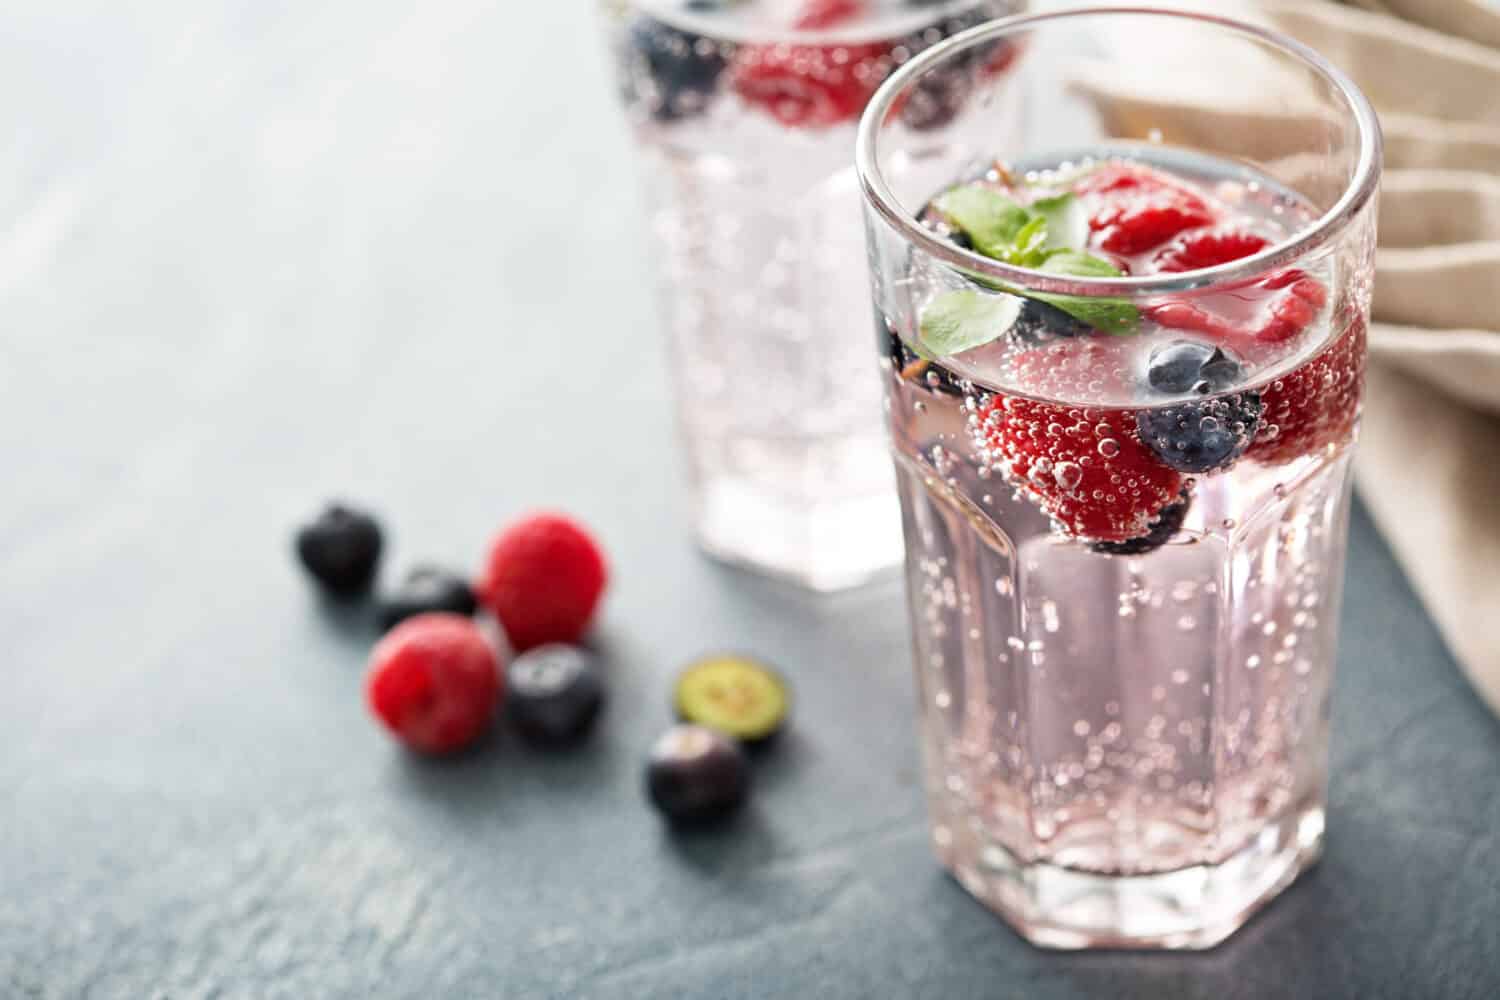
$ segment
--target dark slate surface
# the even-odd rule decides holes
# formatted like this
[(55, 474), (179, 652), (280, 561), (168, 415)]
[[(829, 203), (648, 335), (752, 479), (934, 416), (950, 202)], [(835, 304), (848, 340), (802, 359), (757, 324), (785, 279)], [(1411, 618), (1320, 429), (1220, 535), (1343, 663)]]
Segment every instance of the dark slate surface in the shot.
[[(0, 515), (0, 629), (5, 648), (0, 717), (0, 997), (765, 997), (1489, 998), (1500, 994), (1499, 727), (1470, 693), (1366, 517), (1356, 517), (1339, 687), (1330, 849), (1322, 866), (1224, 948), (1202, 956), (1056, 955), (1030, 950), (937, 871), (926, 850), (898, 586), (816, 600), (703, 561), (682, 536), (665, 380), (643, 276), (633, 179), (583, 4), (529, 4), (524, 31), (507, 5), (455, 0), (436, 5), (167, 2), (136, 13), (74, 1), (9, 12), (0, 41), (0, 227)], [(365, 716), (359, 693), (369, 619), (320, 604), (288, 559), (289, 526), (334, 492), (376, 504), (395, 536), (389, 572), (429, 556), (472, 567), (489, 532), (513, 511), (542, 503), (571, 509), (598, 527), (619, 571), (597, 639), (608, 655), (614, 700), (592, 746), (571, 756), (540, 756), (502, 735), (463, 759), (427, 763), (398, 752)], [(760, 763), (760, 796), (730, 832), (672, 839), (641, 802), (639, 757), (666, 717), (666, 680), (686, 657), (723, 645), (754, 650), (784, 666), (798, 684), (797, 728)], [(525, 35), (572, 39), (562, 54), (530, 43)]]

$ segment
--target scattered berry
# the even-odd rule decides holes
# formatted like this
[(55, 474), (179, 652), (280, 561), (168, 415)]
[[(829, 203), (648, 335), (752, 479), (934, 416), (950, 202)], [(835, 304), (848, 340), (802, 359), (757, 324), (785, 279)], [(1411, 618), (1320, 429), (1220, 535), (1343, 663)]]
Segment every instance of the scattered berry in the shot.
[(550, 643), (526, 652), (511, 662), (507, 669), (507, 707), (510, 718), (524, 737), (536, 743), (559, 744), (578, 740), (590, 729), (603, 704), (604, 690), (601, 673), (589, 652), (577, 647)]
[(383, 538), (378, 522), (366, 513), (336, 503), (328, 505), (316, 520), (298, 529), (295, 542), (296, 551), (304, 567), (329, 592), (341, 596), (352, 596), (367, 590), (373, 580), (382, 550)]
[(369, 704), (380, 721), (401, 741), (416, 751), (435, 754), (456, 751), (472, 743), (489, 724), (502, 694), (495, 654), (471, 619), (456, 614), (443, 612), (418, 615), (399, 624), (372, 649), (366, 685)]
[(443, 611), (469, 616), (476, 610), (477, 602), (469, 583), (463, 577), (434, 566), (420, 566), (411, 570), (399, 588), (382, 599), (378, 610), (382, 630), (388, 630), (402, 621), (422, 613)]
[(702, 36), (673, 27), (651, 18), (641, 18), (630, 29), (630, 43), (642, 62), (642, 71), (651, 92), (642, 96), (649, 100), (653, 117), (660, 121), (669, 122), (699, 114), (704, 110), (715, 91), (718, 79), (727, 62), (718, 45)]
[(1303, 365), (1269, 384), (1261, 392), (1264, 407), (1261, 433), (1248, 450), (1248, 457), (1266, 464), (1281, 464), (1350, 438), (1358, 418), (1363, 384), (1366, 332), (1363, 321), (1356, 319), (1340, 337)]
[(737, 53), (730, 67), (731, 88), (748, 104), (768, 112), (788, 128), (821, 128), (855, 120), (892, 67), (886, 44), (839, 45), (773, 44), (742, 47)]
[(1179, 272), (1213, 267), (1250, 256), (1263, 250), (1268, 244), (1262, 237), (1239, 229), (1209, 229), (1192, 231), (1181, 235), (1157, 254), (1153, 262), (1157, 272)]
[(748, 796), (750, 781), (749, 761), (737, 743), (720, 733), (702, 726), (683, 724), (668, 730), (653, 747), (648, 762), (646, 781), (649, 798), (671, 823), (682, 825), (697, 824), (723, 818), (738, 809)]
[(1247, 450), (1255, 437), (1263, 407), (1260, 396), (1247, 392), (1198, 401), (1140, 410), (1137, 415), (1137, 427), (1141, 440), (1168, 466), (1183, 473), (1206, 473), (1226, 469)]
[(512, 523), (494, 540), (477, 588), (479, 599), (500, 619), (512, 647), (518, 652), (548, 643), (576, 643), (586, 631), (607, 583), (607, 567), (601, 550), (589, 533), (576, 521), (556, 513), (535, 513)]
[(1154, 348), (1149, 357), (1147, 379), (1151, 389), (1164, 394), (1177, 395), (1193, 392), (1201, 394), (1222, 391), (1231, 387), (1241, 379), (1243, 368), (1239, 361), (1218, 346), (1194, 341), (1179, 340)]
[[(1005, 469), (1011, 482), (1026, 492), (1071, 534), (1097, 541), (1123, 542), (1145, 535), (1162, 510), (1179, 497), (1181, 474), (1163, 464), (1138, 438), (1134, 411), (1092, 408), (997, 395), (981, 410), (978, 425), (981, 455)], [(1025, 352), (1013, 359), (1018, 383), (1059, 399), (1087, 399), (1090, 385), (1111, 378), (1111, 355), (1105, 342), (1080, 338)]]
[(674, 704), (678, 716), (685, 721), (703, 725), (744, 741), (755, 742), (767, 739), (779, 731), (788, 714), (790, 701), (786, 683), (775, 671), (752, 659), (736, 656), (716, 656), (696, 661), (682, 672), (675, 685)]
[(1093, 551), (1103, 554), (1125, 556), (1143, 555), (1164, 546), (1181, 530), (1191, 503), (1189, 495), (1185, 489), (1180, 495), (1180, 499), (1164, 508), (1159, 514), (1146, 535), (1123, 542), (1096, 542), (1091, 547)]

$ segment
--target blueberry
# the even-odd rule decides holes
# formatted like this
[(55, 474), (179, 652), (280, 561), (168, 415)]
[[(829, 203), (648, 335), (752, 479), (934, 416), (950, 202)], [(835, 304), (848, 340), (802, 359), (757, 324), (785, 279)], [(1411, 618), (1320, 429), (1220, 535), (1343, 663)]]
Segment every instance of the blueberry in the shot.
[(727, 62), (718, 45), (703, 36), (676, 28), (651, 18), (641, 18), (630, 28), (630, 43), (641, 59), (644, 75), (649, 79), (653, 93), (650, 99), (653, 117), (664, 123), (702, 113)]
[(1258, 426), (1263, 404), (1256, 393), (1242, 393), (1207, 400), (1143, 409), (1137, 414), (1137, 429), (1141, 439), (1167, 466), (1184, 473), (1207, 473), (1228, 467), (1249, 447)]
[(1193, 392), (1204, 394), (1222, 391), (1231, 387), (1240, 380), (1243, 369), (1239, 361), (1219, 347), (1194, 341), (1178, 340), (1156, 348), (1151, 353), (1148, 363), (1147, 380), (1152, 389), (1164, 394), (1178, 395)]
[(411, 570), (399, 588), (381, 600), (379, 610), (379, 618), (382, 630), (388, 630), (400, 622), (421, 613), (443, 611), (469, 616), (474, 613), (477, 603), (475, 595), (466, 579), (460, 575), (432, 566), (420, 566)]
[(383, 538), (378, 522), (369, 515), (350, 507), (335, 503), (327, 506), (317, 519), (299, 528), (296, 534), (295, 547), (301, 562), (311, 575), (328, 591), (339, 596), (352, 596), (367, 590), (373, 580), (382, 549)]
[(1089, 334), (1092, 328), (1064, 311), (1039, 300), (1025, 298), (1016, 321), (1011, 330), (1013, 336), (1028, 345), (1038, 346), (1056, 338), (1069, 338)]
[(1182, 527), (1191, 502), (1188, 494), (1184, 490), (1179, 501), (1170, 504), (1161, 510), (1145, 536), (1121, 542), (1095, 542), (1091, 547), (1094, 552), (1112, 555), (1133, 556), (1148, 553), (1165, 545)]
[(529, 650), (512, 661), (507, 670), (507, 700), (510, 717), (523, 737), (538, 743), (561, 744), (579, 739), (589, 730), (603, 705), (604, 691), (601, 673), (591, 655), (581, 648), (560, 644), (549, 644)]
[(679, 825), (699, 824), (723, 818), (738, 809), (748, 797), (750, 781), (749, 761), (741, 747), (729, 738), (703, 726), (684, 724), (669, 729), (653, 747), (649, 757), (646, 776), (647, 792), (652, 802), (671, 823)]

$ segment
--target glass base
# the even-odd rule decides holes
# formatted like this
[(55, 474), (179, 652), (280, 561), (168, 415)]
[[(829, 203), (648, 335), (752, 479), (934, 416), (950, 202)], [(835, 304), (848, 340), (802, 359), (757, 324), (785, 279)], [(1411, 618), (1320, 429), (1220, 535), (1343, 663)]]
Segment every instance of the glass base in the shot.
[(1058, 949), (1112, 948), (1125, 949), (1207, 949), (1221, 942), (1246, 923), (1257, 910), (1288, 886), (1321, 856), (1325, 812), (1319, 804), (1285, 816), (1265, 825), (1246, 847), (1222, 861), (1160, 873), (1136, 875), (1110, 875), (1065, 868), (1042, 862), (1026, 863), (1002, 847), (940, 823), (932, 828), (936, 855), (965, 889), (1008, 922), (1019, 934), (1037, 946)]
[(702, 483), (696, 499), (696, 531), (700, 545), (713, 558), (818, 591), (834, 591), (857, 586), (898, 567), (903, 557), (899, 506), (894, 492), (819, 502), (781, 499), (758, 490), (745, 480), (722, 478)]

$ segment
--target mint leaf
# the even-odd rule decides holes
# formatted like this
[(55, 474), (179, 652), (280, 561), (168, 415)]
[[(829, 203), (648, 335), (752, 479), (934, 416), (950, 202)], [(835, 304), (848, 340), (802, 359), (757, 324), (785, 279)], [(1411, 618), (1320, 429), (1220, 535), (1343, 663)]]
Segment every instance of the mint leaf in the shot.
[(1028, 206), (1033, 214), (1045, 220), (1047, 237), (1044, 247), (1049, 250), (1078, 250), (1084, 246), (1089, 232), (1088, 216), (1082, 204), (1073, 193), (1065, 193), (1060, 195), (1037, 200)]
[[(1124, 335), (1136, 332), (1140, 321), (1139, 311), (1128, 299), (1117, 297), (1085, 297), (1032, 292), (1027, 292), (1029, 296), (1053, 306), (1086, 324), (1113, 334)], [(1106, 260), (1075, 250), (1066, 250), (1050, 255), (1039, 270), (1050, 273), (1083, 277), (1118, 277), (1122, 273)]]
[(991, 189), (977, 185), (967, 185), (949, 190), (937, 199), (935, 207), (948, 221), (966, 234), (980, 253), (995, 259), (1006, 259), (1014, 248), (1017, 236), (1031, 220), (1031, 215), (1025, 208)]
[(930, 301), (921, 311), (919, 338), (923, 347), (937, 357), (953, 355), (984, 345), (1006, 334), (1017, 320), (1021, 306), (1020, 300), (1010, 295), (990, 295), (968, 290), (944, 292)]
[(1079, 250), (1065, 250), (1050, 255), (1039, 269), (1046, 273), (1093, 278), (1098, 277), (1119, 277), (1123, 273), (1108, 261)]

